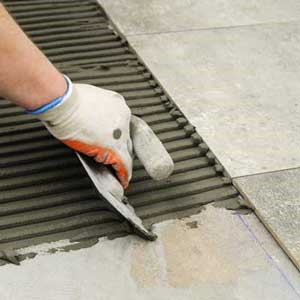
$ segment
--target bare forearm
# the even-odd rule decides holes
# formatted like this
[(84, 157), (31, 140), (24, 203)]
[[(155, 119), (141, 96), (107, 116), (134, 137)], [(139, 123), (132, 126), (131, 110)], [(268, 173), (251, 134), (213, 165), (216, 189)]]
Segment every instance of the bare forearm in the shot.
[(64, 78), (42, 53), (29, 39), (23, 32), (7, 12), (0, 2), (0, 92), (0, 96), (8, 99), (13, 102), (30, 110), (35, 109), (62, 95), (66, 89), (66, 83)]

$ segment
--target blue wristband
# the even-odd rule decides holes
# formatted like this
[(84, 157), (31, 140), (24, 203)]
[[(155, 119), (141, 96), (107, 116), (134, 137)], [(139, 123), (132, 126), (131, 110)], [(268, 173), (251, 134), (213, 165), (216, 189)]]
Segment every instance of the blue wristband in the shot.
[(34, 115), (40, 114), (45, 112), (57, 106), (63, 102), (63, 100), (67, 98), (71, 92), (72, 90), (72, 83), (70, 79), (65, 75), (64, 76), (64, 77), (67, 83), (67, 89), (65, 93), (61, 96), (42, 106), (34, 110), (27, 110), (27, 113)]

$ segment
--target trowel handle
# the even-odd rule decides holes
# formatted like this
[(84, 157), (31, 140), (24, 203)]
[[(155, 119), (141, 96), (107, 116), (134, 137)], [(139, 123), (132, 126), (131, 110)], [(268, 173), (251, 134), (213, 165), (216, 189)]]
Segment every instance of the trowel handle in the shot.
[(151, 177), (156, 180), (161, 180), (169, 177), (172, 172), (174, 168), (174, 164), (172, 159), (161, 142), (156, 135), (148, 125), (145, 121), (138, 117), (132, 115), (130, 125), (131, 137), (133, 144), (134, 151), (137, 156), (141, 162), (144, 166), (146, 170)]

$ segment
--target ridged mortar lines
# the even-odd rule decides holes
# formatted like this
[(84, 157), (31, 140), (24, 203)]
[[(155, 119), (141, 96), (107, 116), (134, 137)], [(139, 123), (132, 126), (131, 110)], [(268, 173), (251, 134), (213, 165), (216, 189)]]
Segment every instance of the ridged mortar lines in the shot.
[[(133, 113), (143, 118), (152, 128), (164, 144), (175, 163), (174, 174), (167, 180), (156, 182), (151, 180), (139, 161), (134, 159), (134, 169), (132, 181), (127, 193), (129, 200), (147, 225), (165, 219), (199, 212), (204, 204), (219, 201), (239, 199), (239, 195), (228, 178), (224, 175), (222, 167), (192, 126), (172, 101), (168, 98), (147, 69), (138, 59), (124, 39), (118, 35), (105, 16), (102, 10), (95, 1), (61, 0), (31, 0), (27, 1), (3, 1), (27, 33), (56, 66), (74, 81), (91, 84), (120, 92), (125, 98)], [(0, 101), (0, 247), (19, 248), (62, 239), (86, 241), (104, 236), (125, 234), (130, 231), (129, 225), (107, 207), (106, 203), (96, 191), (71, 150), (52, 138), (40, 122), (32, 116), (26, 115), (22, 109), (5, 100)]]

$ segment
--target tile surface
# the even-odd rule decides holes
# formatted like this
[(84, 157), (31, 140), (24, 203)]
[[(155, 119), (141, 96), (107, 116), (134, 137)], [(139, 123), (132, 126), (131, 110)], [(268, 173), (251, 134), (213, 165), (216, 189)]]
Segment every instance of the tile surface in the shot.
[(295, 169), (291, 170), (281, 171), (267, 174), (263, 174), (240, 178), (236, 178), (234, 181), (237, 186), (242, 190), (244, 195), (254, 208), (257, 214), (268, 228), (279, 243), (298, 267), (300, 270), (300, 184), (300, 169)]
[(152, 35), (130, 36), (128, 38), (131, 44), (165, 89), (194, 125), (232, 177), (296, 167), (300, 166), (300, 107), (299, 103), (300, 91), (300, 23), (276, 24), (224, 29)]
[(284, 1), (278, 0), (241, 0), (239, 1), (233, 0), (153, 0), (149, 1), (145, 0), (121, 0), (117, 1), (105, 0), (98, 0), (108, 13), (124, 35), (131, 34), (152, 33), (193, 29), (202, 29), (215, 27), (235, 26), (271, 22), (283, 22), (296, 20), (300, 20), (300, 2), (296, 0), (288, 0)]
[[(145, 242), (133, 236), (111, 240), (102, 240), (93, 247), (72, 252), (39, 255), (33, 260), (24, 261), (21, 266), (6, 265), (1, 268), (0, 277), (1, 283), (0, 287), (1, 299), (6, 300), (33, 299), (54, 300), (76, 300), (80, 299), (111, 300), (122, 299), (127, 300), (159, 300), (163, 299), (186, 300), (252, 300), (256, 299), (289, 300), (299, 300), (300, 296), (290, 275), (295, 267), (291, 266), (283, 272), (280, 264), (284, 259), (278, 254), (272, 260), (267, 252), (262, 248), (259, 240), (250, 233), (249, 228), (262, 226), (253, 215), (251, 222), (246, 227), (239, 216), (223, 209), (208, 206), (202, 213), (186, 219), (169, 221), (155, 225), (155, 231), (158, 235), (157, 242)], [(262, 231), (260, 236), (268, 236), (268, 232)], [(270, 244), (271, 249), (278, 246)], [(298, 282), (300, 277), (298, 273)]]

